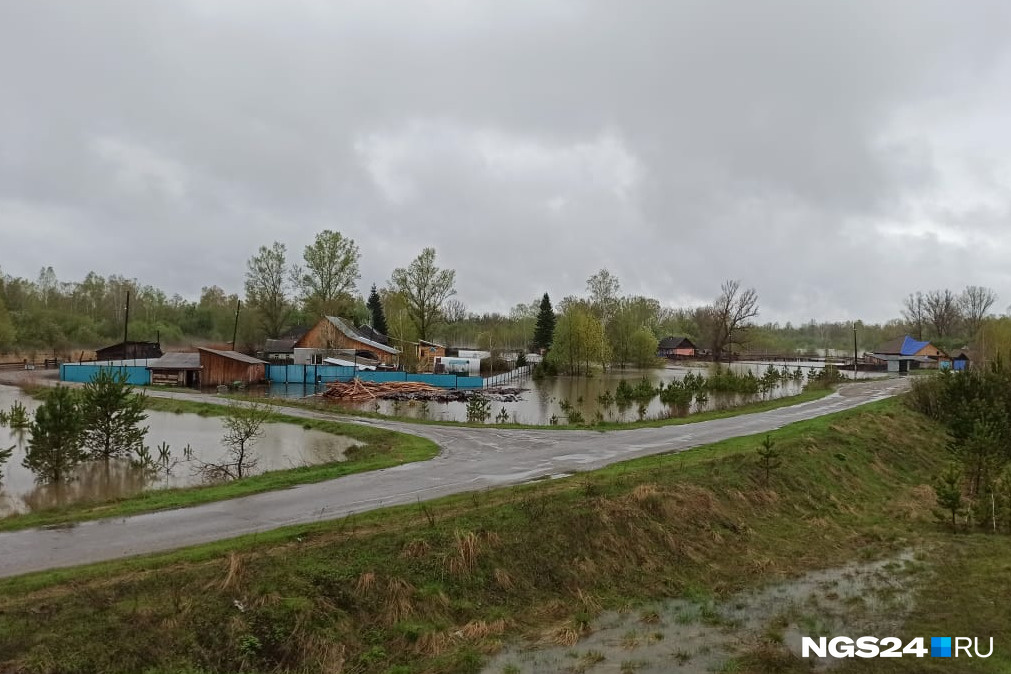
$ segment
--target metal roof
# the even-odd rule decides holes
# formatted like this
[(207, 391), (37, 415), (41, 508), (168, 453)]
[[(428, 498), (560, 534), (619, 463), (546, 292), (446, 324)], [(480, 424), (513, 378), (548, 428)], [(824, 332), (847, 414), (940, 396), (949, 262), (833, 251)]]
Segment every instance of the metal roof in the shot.
[(265, 339), (264, 352), (266, 353), (292, 353), (297, 339)]
[(695, 346), (690, 339), (684, 336), (667, 336), (660, 340), (658, 344), (658, 349), (672, 349), (681, 348), (683, 343), (687, 342), (689, 345), (683, 348), (695, 348)]
[(201, 368), (200, 359), (200, 354), (197, 352), (172, 352), (164, 354), (161, 358), (154, 360), (148, 362), (148, 369), (171, 370), (197, 370)]
[(203, 347), (199, 347), (199, 352), (206, 352), (226, 358), (249, 364), (265, 364), (265, 361), (234, 351), (224, 351)]
[(395, 355), (400, 353), (399, 350), (382, 344), (371, 339), (362, 334), (352, 327), (347, 324), (341, 319), (337, 317), (327, 316), (327, 320), (350, 339), (357, 341), (384, 352)]

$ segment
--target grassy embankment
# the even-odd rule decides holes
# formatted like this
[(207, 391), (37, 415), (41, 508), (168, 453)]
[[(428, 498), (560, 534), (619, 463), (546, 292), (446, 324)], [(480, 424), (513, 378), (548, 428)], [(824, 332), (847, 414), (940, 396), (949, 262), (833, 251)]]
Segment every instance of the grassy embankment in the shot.
[[(364, 444), (347, 449), (345, 461), (267, 472), (226, 483), (174, 489), (153, 490), (117, 499), (98, 502), (84, 502), (12, 516), (0, 519), (0, 532), (32, 527), (65, 524), (108, 517), (119, 517), (153, 511), (190, 506), (291, 487), (296, 485), (332, 479), (354, 473), (380, 469), (415, 461), (427, 460), (437, 455), (438, 447), (431, 441), (415, 436), (353, 424), (295, 417), (271, 412), (267, 422), (295, 424), (304, 428), (351, 437)], [(193, 402), (147, 397), (147, 409), (178, 414), (193, 413), (202, 416), (221, 416), (227, 412), (227, 405)]]
[[(543, 482), (369, 513), (347, 520), (291, 528), (158, 556), (0, 581), (0, 670), (35, 672), (472, 672), (508, 638), (531, 637), (574, 644), (602, 608), (631, 608), (656, 597), (720, 597), (796, 573), (919, 547), (938, 583), (919, 589), (918, 608), (898, 636), (1007, 634), (1011, 610), (1002, 599), (1011, 583), (1007, 538), (947, 534), (932, 521), (929, 481), (947, 459), (942, 428), (891, 400), (795, 425), (771, 433), (785, 460), (766, 487), (755, 463), (756, 437), (734, 439), (680, 454), (639, 459), (569, 479)], [(762, 643), (732, 663), (729, 671), (808, 671), (774, 643)], [(847, 666), (917, 671), (932, 663), (908, 659), (892, 662), (851, 663)], [(985, 672), (1009, 665), (1007, 643), (1002, 658), (974, 663)]]

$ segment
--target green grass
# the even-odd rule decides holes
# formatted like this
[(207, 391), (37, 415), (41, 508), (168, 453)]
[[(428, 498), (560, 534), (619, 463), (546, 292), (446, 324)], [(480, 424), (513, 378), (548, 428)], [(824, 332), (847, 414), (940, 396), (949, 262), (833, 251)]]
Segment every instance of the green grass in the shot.
[[(626, 422), (589, 422), (583, 425), (571, 424), (547, 425), (508, 423), (503, 424), (421, 419), (414, 417), (393, 416), (372, 412), (342, 408), (337, 403), (321, 402), (309, 402), (277, 398), (270, 398), (270, 405), (305, 409), (350, 417), (373, 418), (422, 425), (451, 426), (477, 428), (562, 430), (591, 430), (608, 431), (681, 425), (773, 410), (823, 398), (834, 392), (834, 388), (805, 389), (801, 394), (764, 401), (755, 402), (724, 410), (707, 411), (682, 417)], [(264, 399), (230, 394), (229, 398), (247, 401), (261, 401)]]
[[(433, 502), (366, 513), (349, 519), (288, 528), (166, 554), (0, 581), (0, 671), (33, 672), (232, 672), (302, 672), (335, 671), (376, 672), (478, 672), (486, 654), (499, 650), (503, 639), (523, 636), (572, 643), (600, 610), (634, 606), (672, 596), (723, 598), (774, 579), (859, 559), (876, 558), (926, 543), (944, 545), (953, 539), (934, 523), (922, 490), (947, 458), (943, 430), (893, 399), (795, 425), (771, 433), (785, 460), (765, 488), (754, 455), (760, 437), (739, 438), (677, 454), (639, 459), (570, 478), (446, 498)], [(941, 603), (920, 618), (971, 633), (985, 625), (1007, 632), (1006, 590), (1009, 573), (995, 546), (987, 566), (956, 565), (945, 577), (977, 573), (960, 606), (963, 624), (948, 623)], [(736, 671), (772, 671), (758, 655), (735, 660)], [(991, 602), (979, 594), (995, 578)]]
[[(62, 507), (9, 516), (0, 520), (0, 532), (42, 526), (56, 526), (108, 517), (119, 517), (174, 508), (186, 507), (336, 478), (355, 473), (381, 469), (410, 462), (426, 460), (436, 456), (439, 450), (436, 444), (420, 437), (360, 425), (313, 419), (300, 418), (272, 412), (268, 417), (268, 423), (294, 424), (304, 428), (351, 437), (365, 444), (347, 449), (344, 461), (268, 472), (221, 484), (172, 489), (152, 490), (118, 499), (95, 502), (80, 502)], [(202, 416), (221, 416), (227, 413), (227, 405), (202, 403), (147, 397), (147, 409), (178, 414), (193, 413)]]

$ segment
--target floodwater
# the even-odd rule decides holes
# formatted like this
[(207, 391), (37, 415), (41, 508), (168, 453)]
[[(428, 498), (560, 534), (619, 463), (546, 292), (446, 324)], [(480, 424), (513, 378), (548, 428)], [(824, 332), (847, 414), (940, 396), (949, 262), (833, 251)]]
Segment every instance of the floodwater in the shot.
[[(661, 419), (693, 413), (731, 408), (747, 403), (796, 395), (802, 391), (803, 380), (790, 380), (780, 383), (766, 394), (744, 395), (729, 393), (711, 393), (705, 403), (693, 402), (688, 410), (673, 410), (656, 396), (642, 408), (636, 400), (623, 407), (614, 404), (606, 405), (597, 399), (606, 392), (614, 393), (619, 381), (625, 379), (631, 387), (647, 376), (655, 385), (681, 379), (688, 373), (707, 375), (712, 372), (712, 363), (689, 363), (648, 370), (627, 369), (598, 372), (590, 377), (557, 376), (536, 380), (528, 378), (502, 384), (506, 388), (523, 388), (523, 393), (505, 396), (502, 401), (490, 390), (485, 393), (492, 396), (490, 414), (487, 423), (494, 424), (498, 420), (524, 424), (549, 425), (553, 419), (562, 424), (566, 424), (572, 409), (577, 411), (587, 424), (595, 421), (622, 422)], [(467, 402), (435, 402), (378, 400), (361, 403), (332, 403), (350, 411), (378, 412), (385, 415), (441, 421), (467, 421)], [(264, 392), (271, 397), (302, 398), (323, 391), (326, 385), (314, 387), (295, 384), (275, 384)], [(788, 369), (792, 374), (799, 366), (805, 374), (812, 370), (819, 371), (825, 366), (821, 362), (800, 361), (774, 364), (777, 370)], [(763, 375), (770, 363), (736, 362), (729, 366), (740, 375), (750, 371), (758, 377)], [(880, 376), (881, 373), (858, 372), (857, 377)], [(840, 373), (851, 379), (854, 373), (849, 371)]]
[[(762, 589), (743, 592), (723, 601), (704, 596), (654, 603), (627, 612), (604, 612), (593, 623), (588, 634), (575, 644), (555, 644), (549, 632), (541, 642), (512, 645), (495, 656), (484, 669), (485, 674), (551, 674), (572, 671), (600, 674), (634, 671), (638, 674), (659, 674), (667, 672), (698, 673), (720, 671), (737, 671), (734, 661), (761, 640), (800, 659), (802, 637), (875, 634), (882, 637), (896, 635), (914, 606), (914, 591), (925, 567), (908, 551), (890, 559), (818, 571)], [(844, 661), (830, 659), (809, 658), (814, 671), (826, 670)]]
[[(28, 438), (25, 434), (0, 427), (0, 449), (15, 446), (14, 454), (0, 469), (3, 475), (0, 485), (0, 517), (79, 501), (104, 500), (130, 495), (148, 489), (193, 486), (205, 482), (198, 469), (204, 463), (224, 462), (226, 450), (221, 443), (224, 430), (221, 418), (150, 411), (144, 424), (150, 427), (145, 441), (155, 459), (159, 457), (158, 446), (168, 443), (171, 458), (157, 470), (139, 468), (124, 460), (84, 463), (74, 472), (73, 479), (62, 485), (41, 485), (36, 483), (34, 474), (22, 465)], [(254, 473), (341, 461), (345, 458), (346, 450), (361, 443), (354, 439), (288, 424), (265, 424), (262, 435), (252, 447), (252, 454), (258, 459)], [(18, 400), (32, 413), (40, 403), (14, 387), (0, 386), (0, 409), (6, 410)]]

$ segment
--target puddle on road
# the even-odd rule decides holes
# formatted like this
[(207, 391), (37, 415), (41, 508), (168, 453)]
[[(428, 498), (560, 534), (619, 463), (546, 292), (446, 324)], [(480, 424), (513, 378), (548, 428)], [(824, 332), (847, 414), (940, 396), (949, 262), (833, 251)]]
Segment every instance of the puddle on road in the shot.
[[(801, 637), (873, 634), (883, 636), (896, 634), (912, 607), (915, 580), (923, 568), (910, 551), (895, 557), (872, 563), (850, 565), (812, 573), (759, 590), (744, 592), (720, 602), (703, 596), (644, 605), (627, 613), (605, 612), (593, 623), (592, 633), (572, 646), (517, 644), (500, 652), (484, 669), (485, 674), (554, 674), (561, 672), (596, 674), (660, 674), (668, 672), (698, 673), (720, 671), (731, 666), (733, 660), (761, 642), (779, 643), (799, 658)], [(817, 671), (822, 671), (841, 661), (811, 659)]]

